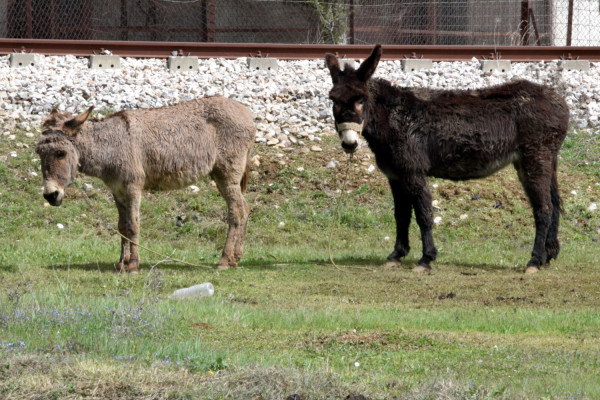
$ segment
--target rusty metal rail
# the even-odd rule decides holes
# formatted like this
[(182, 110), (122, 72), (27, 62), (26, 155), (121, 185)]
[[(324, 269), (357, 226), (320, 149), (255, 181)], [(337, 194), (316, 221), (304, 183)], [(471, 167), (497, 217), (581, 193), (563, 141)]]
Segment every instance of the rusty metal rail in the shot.
[[(373, 48), (368, 45), (319, 45), (255, 43), (249, 44), (177, 42), (105, 41), (85, 41), (18, 39), (0, 39), (0, 54), (9, 54), (15, 52), (29, 52), (47, 55), (64, 55), (89, 56), (107, 50), (122, 57), (153, 58), (165, 58), (176, 52), (180, 54), (196, 56), (200, 58), (236, 58), (252, 56), (259, 57), (273, 57), (286, 60), (319, 59), (326, 53), (334, 53), (340, 56), (357, 59), (366, 57)], [(549, 61), (561, 59), (583, 59), (591, 61), (600, 61), (600, 47), (529, 46), (413, 46), (385, 45), (383, 58), (389, 60), (408, 58), (425, 58), (437, 61), (462, 61), (475, 59), (501, 59), (519, 62), (528, 62)]]

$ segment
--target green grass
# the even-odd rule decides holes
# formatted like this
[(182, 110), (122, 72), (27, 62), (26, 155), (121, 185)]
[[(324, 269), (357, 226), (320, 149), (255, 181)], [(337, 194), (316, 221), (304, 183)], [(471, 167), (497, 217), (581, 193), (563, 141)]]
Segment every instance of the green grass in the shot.
[[(81, 175), (60, 208), (44, 206), (38, 160), (33, 150), (36, 140), (17, 130), (15, 140), (0, 136), (0, 315), (0, 399), (148, 398), (281, 399), (297, 393), (304, 399), (340, 399), (359, 392), (371, 399), (522, 399), (527, 398), (586, 399), (599, 398), (600, 346), (600, 249), (600, 212), (587, 209), (600, 198), (600, 143), (597, 135), (576, 131), (570, 133), (561, 152), (559, 180), (565, 210), (560, 229), (562, 249), (558, 260), (532, 277), (521, 274), (531, 252), (534, 231), (532, 213), (512, 168), (485, 180), (456, 183), (431, 179), (433, 195), (443, 221), (433, 229), (439, 256), (430, 275), (415, 275), (411, 270), (420, 256), (420, 237), (415, 223), (411, 227), (411, 252), (399, 269), (382, 266), (395, 237), (391, 196), (381, 173), (365, 171), (373, 161), (365, 150), (347, 165), (336, 138), (325, 137), (322, 153), (290, 153), (281, 158), (279, 149), (256, 146), (262, 165), (253, 168), (247, 199), (252, 209), (241, 268), (222, 272), (181, 264), (142, 250), (141, 274), (134, 276), (112, 273), (121, 241), (106, 228), (116, 225), (116, 212), (109, 193), (101, 182)], [(142, 203), (141, 243), (155, 251), (196, 264), (211, 266), (217, 263), (226, 234), (225, 207), (215, 188), (208, 182), (199, 182), (200, 192), (147, 193)], [(172, 290), (207, 281), (215, 285), (214, 297), (182, 301), (167, 299)], [(83, 183), (93, 184), (89, 205), (81, 189)], [(344, 167), (336, 171), (324, 167), (334, 157)], [(328, 248), (332, 231), (331, 252), (337, 266), (330, 264)]]

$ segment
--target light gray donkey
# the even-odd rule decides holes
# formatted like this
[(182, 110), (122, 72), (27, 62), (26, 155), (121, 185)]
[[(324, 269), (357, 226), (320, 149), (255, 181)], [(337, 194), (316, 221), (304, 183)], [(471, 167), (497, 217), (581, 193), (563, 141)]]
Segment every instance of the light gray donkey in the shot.
[(99, 121), (87, 121), (93, 107), (77, 116), (53, 110), (43, 123), (41, 136), (35, 151), (40, 155), (44, 186), (43, 196), (51, 205), (60, 206), (64, 196), (64, 190), (72, 181), (78, 170), (88, 175), (100, 178), (112, 192), (119, 214), (118, 230), (125, 237), (121, 241), (121, 257), (116, 267), (117, 271), (137, 272), (139, 264), (138, 244), (139, 236), (139, 210), (143, 190), (167, 190), (183, 188), (208, 175), (214, 180), (221, 194), (227, 202), (229, 227), (225, 246), (217, 268), (224, 269), (236, 266), (241, 257), (249, 212), (249, 207), (242, 195), (246, 188), (249, 174), (249, 156), (256, 136), (252, 113), (238, 101), (219, 96), (194, 100), (160, 108), (117, 112)]

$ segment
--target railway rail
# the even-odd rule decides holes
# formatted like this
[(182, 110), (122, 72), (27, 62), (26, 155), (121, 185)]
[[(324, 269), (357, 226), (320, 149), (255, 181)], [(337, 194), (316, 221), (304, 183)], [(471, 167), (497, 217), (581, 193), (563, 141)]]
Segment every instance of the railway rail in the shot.
[[(107, 50), (116, 55), (123, 57), (150, 58), (165, 58), (174, 54), (196, 56), (200, 58), (272, 57), (285, 60), (320, 59), (326, 53), (333, 53), (343, 57), (359, 59), (368, 56), (372, 49), (372, 45), (314, 45), (310, 44), (228, 43), (167, 42), (127, 41), (97, 41), (83, 40), (79, 41), (63, 40), (10, 39), (2, 38), (0, 42), (0, 54), (9, 54), (15, 52), (28, 52), (46, 55), (63, 55), (88, 56), (101, 53)], [(436, 61), (462, 61), (475, 59), (502, 59), (517, 62), (533, 62), (572, 59), (580, 59), (592, 61), (600, 61), (600, 47), (544, 46), (415, 46), (385, 45), (383, 59), (394, 60), (409, 58), (424, 58)]]

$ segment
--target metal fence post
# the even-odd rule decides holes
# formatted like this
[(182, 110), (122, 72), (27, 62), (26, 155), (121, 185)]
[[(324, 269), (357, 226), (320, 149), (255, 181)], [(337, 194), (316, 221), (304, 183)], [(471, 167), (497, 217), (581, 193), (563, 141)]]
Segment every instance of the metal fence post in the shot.
[(207, 32), (207, 36), (208, 42), (214, 42), (215, 40), (215, 36), (216, 14), (216, 9), (215, 0), (209, 0), (208, 21)]
[(32, 34), (33, 29), (32, 14), (32, 0), (27, 0), (26, 3), (26, 16), (27, 36), (29, 39), (33, 38), (33, 32)]
[(568, 11), (568, 15), (567, 34), (566, 45), (571, 47), (572, 35), (573, 11), (574, 1), (574, 0), (569, 0)]
[(350, 0), (350, 13), (349, 17), (350, 21), (349, 25), (350, 33), (350, 44), (355, 44), (355, 23), (354, 10), (355, 12), (354, 4), (354, 0)]

